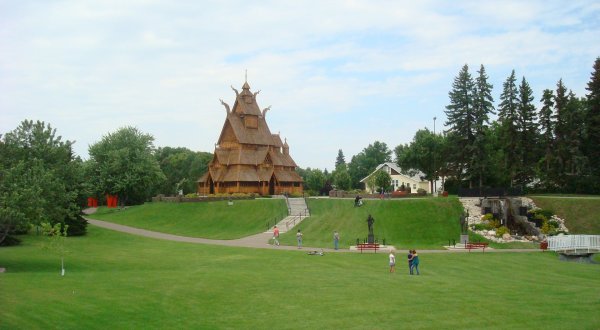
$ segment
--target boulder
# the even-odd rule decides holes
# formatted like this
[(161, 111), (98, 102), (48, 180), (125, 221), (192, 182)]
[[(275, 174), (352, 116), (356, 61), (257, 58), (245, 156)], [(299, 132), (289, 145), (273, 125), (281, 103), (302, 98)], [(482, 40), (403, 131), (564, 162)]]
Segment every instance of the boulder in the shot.
[(505, 240), (509, 240), (511, 239), (511, 235), (509, 233), (505, 233), (502, 235), (502, 239)]

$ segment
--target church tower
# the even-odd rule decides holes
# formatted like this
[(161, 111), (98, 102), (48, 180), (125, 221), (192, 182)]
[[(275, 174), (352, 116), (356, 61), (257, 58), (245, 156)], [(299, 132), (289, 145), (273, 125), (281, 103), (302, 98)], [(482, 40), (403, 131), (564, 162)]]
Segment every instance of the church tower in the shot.
[(289, 154), (289, 146), (287, 142), (283, 143), (279, 135), (271, 133), (266, 121), (266, 116), (270, 106), (261, 110), (255, 100), (260, 91), (252, 93), (249, 84), (245, 81), (241, 92), (231, 86), (236, 95), (236, 99), (232, 108), (221, 99), (226, 111), (226, 118), (207, 172), (198, 181), (198, 193), (203, 195), (221, 193), (256, 193), (262, 195), (271, 195), (287, 193), (303, 193), (303, 181), (296, 171), (296, 164)]

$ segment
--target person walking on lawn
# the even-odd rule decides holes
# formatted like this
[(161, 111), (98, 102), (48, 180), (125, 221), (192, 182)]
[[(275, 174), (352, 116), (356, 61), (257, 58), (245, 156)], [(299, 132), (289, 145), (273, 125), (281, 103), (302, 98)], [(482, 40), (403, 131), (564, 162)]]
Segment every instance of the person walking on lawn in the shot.
[(277, 246), (279, 246), (279, 239), (278, 241), (279, 235), (279, 229), (275, 224), (273, 231), (273, 244)]
[(300, 229), (299, 228), (296, 235), (297, 239), (298, 249), (301, 249), (302, 247), (302, 240), (303, 234), (302, 234)]

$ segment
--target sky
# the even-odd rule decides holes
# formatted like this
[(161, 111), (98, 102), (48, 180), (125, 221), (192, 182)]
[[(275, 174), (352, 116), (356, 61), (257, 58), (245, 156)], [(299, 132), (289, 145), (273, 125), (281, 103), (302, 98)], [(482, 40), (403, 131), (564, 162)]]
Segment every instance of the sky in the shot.
[(493, 95), (497, 106), (503, 83), (514, 69), (519, 83), (524, 76), (532, 87), (537, 106), (544, 89), (554, 89), (559, 79), (578, 96), (584, 97), (595, 59), (600, 56), (600, 1), (392, 1), (362, 0), (334, 1), (182, 1), (160, 0), (18, 1), (0, 0), (0, 134), (12, 131), (25, 119), (48, 122), (64, 140), (75, 141), (74, 151), (87, 160), (89, 146), (122, 127), (133, 126), (153, 136), (155, 147), (185, 147), (195, 151), (213, 152), (227, 114), (219, 99), (233, 105), (236, 97), (230, 86), (240, 90), (246, 79), (254, 92), (261, 91), (256, 100), (261, 108), (272, 106), (266, 117), (270, 130), (288, 141), (290, 153), (298, 166), (332, 170), (340, 148), (348, 161), (374, 141), (384, 142), (392, 152), (397, 145), (409, 143), (418, 129), (443, 130), (449, 91), (462, 66), (467, 64), (474, 77), (483, 63), (493, 86)]

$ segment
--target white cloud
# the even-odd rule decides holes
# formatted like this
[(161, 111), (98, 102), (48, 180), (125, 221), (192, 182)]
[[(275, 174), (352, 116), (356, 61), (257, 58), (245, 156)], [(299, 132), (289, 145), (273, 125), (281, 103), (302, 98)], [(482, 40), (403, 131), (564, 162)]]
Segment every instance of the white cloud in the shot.
[(164, 1), (13, 2), (0, 5), (0, 126), (0, 133), (14, 129), (23, 118), (42, 119), (53, 124), (65, 138), (78, 141), (76, 147), (81, 155), (104, 134), (126, 125), (139, 126), (155, 136), (157, 145), (185, 146), (196, 150), (211, 151), (222, 126), (224, 114), (219, 98), (231, 103), (234, 96), (228, 85), (242, 86), (245, 69), (254, 92), (260, 88), (259, 106), (274, 106), (268, 116), (271, 129), (289, 137), (293, 155), (301, 166), (332, 168), (338, 149), (343, 149), (347, 160), (377, 138), (393, 149), (399, 143), (409, 142), (417, 129), (431, 126), (432, 117), (437, 116), (440, 127), (452, 80), (463, 64), (468, 63), (473, 73), (484, 63), (499, 96), (502, 82), (513, 68), (528, 78), (538, 99), (543, 88), (553, 88), (559, 77), (581, 97), (594, 60), (600, 53), (599, 5), (590, 2), (534, 1), (458, 1), (449, 3), (440, 1), (340, 1), (321, 2), (240, 1), (175, 3)]

